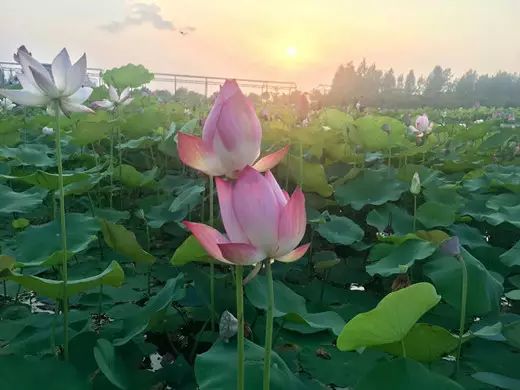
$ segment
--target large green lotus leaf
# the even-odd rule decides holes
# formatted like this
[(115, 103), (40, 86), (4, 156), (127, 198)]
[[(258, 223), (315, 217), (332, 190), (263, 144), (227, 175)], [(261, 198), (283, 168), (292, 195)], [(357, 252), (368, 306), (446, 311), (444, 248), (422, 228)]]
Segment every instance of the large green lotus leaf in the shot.
[(184, 276), (182, 273), (168, 280), (163, 288), (147, 302), (145, 306), (140, 308), (134, 315), (124, 317), (122, 326), (117, 328), (121, 330), (113, 340), (113, 344), (117, 346), (121, 346), (127, 343), (135, 337), (148, 329), (152, 321), (157, 320), (156, 316), (163, 312), (167, 307), (171, 305), (172, 301), (177, 301), (183, 299), (185, 295), (185, 289), (183, 284)]
[(430, 371), (421, 364), (412, 360), (403, 358), (400, 358), (380, 363), (361, 380), (355, 388), (355, 390), (394, 389), (405, 390), (464, 390), (462, 386), (445, 376)]
[(109, 138), (111, 124), (106, 121), (91, 121), (86, 119), (79, 121), (78, 125), (74, 127), (71, 133), (71, 143), (78, 146), (85, 146), (104, 139)]
[(127, 87), (136, 88), (148, 83), (154, 79), (154, 74), (141, 65), (130, 64), (105, 71), (102, 76), (103, 80), (107, 85), (111, 85), (121, 90)]
[[(354, 122), (355, 126), (350, 132), (349, 136), (355, 144), (360, 145), (367, 151), (376, 151), (385, 150), (392, 146), (404, 146), (411, 143), (405, 137), (406, 129), (403, 123), (391, 117), (366, 115), (359, 118)], [(389, 129), (389, 135), (383, 129), (383, 128)]]
[[(21, 176), (16, 176), (0, 175), (3, 179), (15, 180), (50, 190), (57, 190), (59, 187), (58, 181), (59, 179), (59, 175), (50, 173), (43, 171), (39, 170), (29, 175)], [(72, 174), (63, 174), (63, 182), (65, 186), (75, 182), (82, 181), (88, 179), (90, 176), (86, 173), (76, 173)]]
[[(226, 342), (219, 340), (206, 352), (197, 356), (195, 363), (195, 373), (198, 386), (202, 390), (214, 390), (219, 389), (236, 390), (236, 385), (237, 367), (235, 363), (237, 359), (236, 349), (236, 341)], [(263, 363), (264, 349), (257, 345), (246, 339), (245, 342), (245, 389), (261, 389), (263, 381)], [(270, 383), (270, 390), (306, 390), (307, 388), (298, 377), (295, 376), (288, 367), (286, 363), (276, 352), (272, 352), (272, 361)]]
[(123, 363), (116, 354), (115, 347), (107, 340), (101, 338), (97, 340), (97, 342), (93, 350), (94, 356), (100, 370), (112, 384), (120, 389), (125, 390), (131, 387), (130, 379), (127, 374)]
[(357, 315), (346, 324), (337, 340), (337, 347), (343, 351), (349, 351), (365, 347), (392, 343), (401, 341), (408, 333), (414, 325), (423, 315), (440, 301), (440, 297), (437, 293), (434, 286), (428, 283), (422, 282), (387, 294), (374, 309)]
[(87, 390), (91, 388), (86, 377), (82, 377), (78, 372), (75, 367), (70, 364), (54, 358), (47, 358), (42, 359), (11, 355), (7, 356), (0, 356), (0, 376), (2, 379), (1, 387), (14, 390), (18, 389), (22, 390), (42, 390), (52, 379), (52, 390)]
[(354, 121), (352, 116), (344, 112), (337, 109), (332, 108), (328, 108), (321, 111), (319, 118), (321, 122), (333, 129), (345, 131), (348, 125), (351, 125)]
[(440, 186), (432, 184), (424, 189), (423, 193), (425, 198), (428, 202), (433, 202), (443, 204), (450, 205), (450, 209), (451, 208), (458, 210), (465, 202), (463, 197), (458, 194), (457, 189), (453, 186)]
[(393, 247), (391, 251), (379, 260), (377, 262), (367, 265), (366, 270), (372, 276), (376, 274), (386, 277), (397, 274), (404, 273), (414, 264), (416, 260), (422, 260), (428, 257), (434, 253), (437, 247), (428, 241), (420, 240), (412, 240), (414, 239), (406, 241), (400, 245)]
[(337, 187), (335, 191), (335, 197), (339, 204), (344, 205), (351, 205), (355, 210), (359, 210), (366, 205), (381, 205), (389, 201), (397, 201), (408, 188), (404, 183), (396, 179), (392, 172), (389, 176), (387, 169), (379, 170), (371, 170), (365, 170), (361, 175)]
[(486, 247), (490, 247), (489, 243), (485, 240), (484, 235), (478, 229), (465, 224), (455, 224), (448, 228), (451, 233), (459, 238), (461, 245), (471, 248)]
[(500, 259), (503, 263), (509, 267), (518, 266), (520, 266), (520, 240), (516, 242), (516, 243), (511, 249), (504, 253), (500, 256)]
[[(427, 363), (435, 361), (452, 351), (455, 350), (458, 344), (458, 337), (454, 336), (447, 330), (440, 326), (423, 323), (416, 323), (403, 340), (407, 357), (422, 362)], [(401, 342), (381, 345), (378, 348), (396, 356), (402, 356), (403, 351)]]
[(152, 170), (141, 173), (134, 166), (123, 164), (114, 168), (114, 179), (119, 180), (126, 186), (131, 188), (148, 187), (153, 187), (154, 183), (155, 176), (157, 172), (157, 167), (153, 168)]
[(106, 220), (100, 220), (101, 228), (105, 241), (109, 247), (133, 261), (147, 264), (151, 264), (155, 262), (155, 257), (149, 253), (145, 251), (137, 241), (134, 233), (126, 229), (124, 226), (113, 223)]
[(17, 192), (13, 191), (7, 186), (0, 184), (0, 214), (25, 213), (32, 210), (41, 204), (46, 195), (47, 191), (35, 188), (32, 188), (23, 192)]
[(329, 220), (323, 224), (319, 225), (317, 232), (329, 242), (334, 244), (349, 245), (362, 239), (364, 235), (364, 231), (354, 222), (350, 218), (335, 215), (331, 215)]
[(424, 226), (429, 229), (435, 227), (442, 227), (449, 226), (453, 224), (455, 220), (455, 210), (450, 203), (425, 202), (417, 208), (417, 220)]
[(20, 134), (19, 129), (24, 127), (23, 117), (17, 116), (9, 116), (11, 117), (3, 118), (0, 122), (0, 145), (9, 146), (13, 146), (17, 145), (20, 141)]
[(471, 376), (479, 381), (487, 384), (493, 386), (493, 388), (497, 388), (509, 390), (516, 390), (520, 389), (520, 380), (518, 379), (509, 377), (495, 373), (489, 372), (478, 372), (473, 374)]
[(169, 211), (173, 213), (180, 211), (184, 209), (190, 209), (196, 206), (200, 203), (202, 198), (202, 194), (205, 190), (205, 186), (201, 185), (194, 185), (188, 187), (179, 193), (175, 198), (169, 207)]
[[(520, 349), (520, 319), (511, 323), (510, 323), (503, 327), (503, 331), (502, 332), (504, 336), (511, 345), (518, 349)], [(516, 291), (520, 291), (520, 290), (516, 290)]]
[[(108, 173), (103, 173), (99, 174), (90, 175), (85, 179), (80, 181), (76, 181), (65, 186), (64, 187), (64, 192), (65, 196), (74, 195), (81, 195), (88, 192), (94, 188), (100, 181), (108, 175)], [(58, 194), (58, 189), (55, 193)]]
[[(278, 281), (274, 281), (274, 317), (285, 317), (286, 322), (284, 326), (289, 328), (291, 322), (298, 324), (304, 324), (311, 328), (306, 330), (308, 332), (319, 331), (329, 329), (336, 335), (340, 332), (344, 325), (344, 321), (337, 313), (333, 312), (309, 313), (306, 306), (305, 299), (301, 296), (297, 294), (284, 284)], [(255, 276), (245, 287), (245, 292), (248, 299), (256, 308), (263, 310), (267, 310), (267, 285), (265, 276)], [(294, 327), (296, 331), (304, 328)]]
[(198, 240), (191, 234), (182, 244), (178, 246), (170, 260), (171, 264), (177, 266), (181, 266), (194, 261), (206, 262), (210, 261), (211, 257), (206, 251), (200, 244)]
[[(101, 273), (94, 276), (81, 279), (69, 280), (67, 284), (67, 296), (70, 297), (102, 285), (107, 285), (115, 287), (119, 287), (123, 283), (124, 277), (124, 272), (120, 265), (115, 260)], [(43, 296), (56, 299), (63, 296), (64, 282), (60, 280), (54, 280), (42, 278), (36, 276), (19, 274), (5, 270), (0, 274), (0, 278), (4, 278), (7, 280), (11, 280), (21, 285), (28, 290), (34, 291)]]
[(144, 136), (137, 139), (132, 139), (128, 141), (117, 146), (117, 149), (128, 149), (132, 150), (139, 149), (145, 149), (150, 147), (154, 145), (159, 142), (161, 138), (157, 136)]
[[(468, 316), (475, 315), (482, 315), (491, 312), (497, 312), (499, 308), (500, 299), (503, 293), (503, 288), (502, 283), (498, 280), (485, 268), (483, 264), (462, 247), (461, 252), (467, 268), (468, 274), (468, 290), (466, 311)], [(460, 263), (456, 258), (448, 256), (441, 256), (425, 264), (423, 269), (426, 276), (430, 278), (446, 302), (457, 310), (460, 310), (461, 292), (461, 277), (462, 272)]]
[(375, 208), (368, 213), (366, 220), (367, 224), (375, 227), (381, 232), (383, 232), (390, 222), (393, 230), (396, 235), (404, 235), (412, 231), (413, 225), (413, 218), (406, 210), (390, 203), (388, 203), (380, 207)]
[(44, 144), (22, 144), (14, 148), (4, 147), (0, 147), (0, 156), (5, 158), (14, 160), (15, 165), (43, 167), (55, 166), (55, 159), (48, 156), (52, 154), (51, 148)]
[[(28, 263), (46, 260), (62, 250), (60, 236), (60, 221), (58, 219), (41, 225), (32, 225), (16, 236), (17, 244), (16, 257), (19, 262)], [(78, 253), (86, 249), (92, 241), (97, 238), (97, 233), (100, 228), (98, 220), (83, 214), (73, 213), (66, 214), (67, 240), (67, 248), (69, 252)]]
[(169, 127), (169, 115), (167, 111), (158, 106), (146, 106), (142, 112), (134, 113), (125, 116), (125, 120), (121, 130), (124, 135), (129, 138), (138, 138), (152, 134), (153, 130), (159, 127)]
[[(287, 158), (280, 163), (277, 168), (278, 178), (280, 182), (288, 174), (293, 182), (299, 185), (301, 182), (304, 192), (315, 192), (324, 197), (329, 197), (333, 192), (332, 186), (328, 182), (327, 176), (324, 169), (323, 165), (315, 162), (311, 162), (301, 159), (300, 157), (289, 154)], [(303, 174), (303, 179), (301, 176), (301, 171)]]

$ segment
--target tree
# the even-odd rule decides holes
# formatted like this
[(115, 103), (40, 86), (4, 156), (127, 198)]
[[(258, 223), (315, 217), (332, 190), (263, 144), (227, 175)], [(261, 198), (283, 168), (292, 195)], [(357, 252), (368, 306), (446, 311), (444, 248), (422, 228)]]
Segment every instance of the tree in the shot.
[(396, 87), (396, 80), (393, 69), (391, 68), (384, 74), (382, 84), (382, 91), (385, 92), (394, 90)]
[(410, 70), (406, 77), (404, 88), (406, 94), (413, 95), (416, 91), (416, 78), (413, 70)]

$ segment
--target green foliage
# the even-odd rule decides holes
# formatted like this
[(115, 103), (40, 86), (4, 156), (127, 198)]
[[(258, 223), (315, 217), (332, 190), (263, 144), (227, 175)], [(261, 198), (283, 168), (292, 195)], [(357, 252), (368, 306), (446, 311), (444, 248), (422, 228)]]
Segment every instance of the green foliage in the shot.
[(135, 88), (148, 83), (154, 79), (154, 75), (142, 65), (127, 64), (127, 65), (109, 70), (104, 72), (102, 78), (105, 83), (121, 90), (127, 87)]

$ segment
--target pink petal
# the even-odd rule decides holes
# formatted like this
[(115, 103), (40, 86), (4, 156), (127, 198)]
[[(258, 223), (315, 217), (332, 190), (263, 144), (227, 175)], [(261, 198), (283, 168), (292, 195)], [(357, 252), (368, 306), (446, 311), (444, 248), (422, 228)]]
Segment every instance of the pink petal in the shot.
[(220, 261), (225, 263), (229, 263), (223, 256), (218, 244), (228, 243), (227, 238), (215, 229), (211, 227), (204, 224), (185, 221), (183, 223), (187, 229), (191, 232), (203, 247), (212, 257)]
[(276, 166), (285, 157), (289, 150), (290, 146), (288, 145), (283, 148), (273, 153), (263, 157), (254, 164), (253, 168), (260, 172), (264, 172)]
[(301, 246), (295, 249), (284, 256), (278, 257), (276, 259), (277, 261), (286, 262), (291, 262), (295, 261), (299, 259), (305, 254), (308, 249), (310, 245), (310, 243)]
[(229, 243), (225, 244), (217, 244), (224, 258), (235, 264), (242, 265), (249, 265), (257, 263), (261, 261), (267, 257), (264, 252), (250, 244), (238, 243)]
[(233, 208), (237, 219), (248, 238), (250, 243), (256, 247), (262, 249), (266, 254), (273, 254), (277, 247), (278, 235), (278, 223), (281, 211), (279, 204), (269, 183), (261, 174), (249, 166), (246, 166), (240, 174), (233, 189), (232, 200)]
[(300, 188), (296, 188), (287, 204), (283, 209), (280, 216), (278, 231), (278, 245), (277, 256), (283, 256), (294, 249), (301, 241), (305, 232), (307, 220), (306, 221), (305, 199), (304, 195)]
[(232, 199), (233, 186), (232, 182), (219, 178), (215, 178), (221, 216), (225, 229), (230, 241), (238, 243), (249, 243), (248, 239), (237, 219), (233, 208)]
[(272, 173), (268, 170), (265, 174), (265, 177), (269, 183), (273, 192), (277, 199), (281, 208), (285, 207), (286, 203), (287, 205), (288, 198), (286, 195), (287, 193), (282, 190), (279, 185)]
[(178, 149), (179, 157), (183, 163), (210, 176), (219, 176), (224, 173), (219, 167), (219, 165), (216, 161), (212, 163), (212, 153), (207, 150), (201, 138), (180, 132), (178, 135)]

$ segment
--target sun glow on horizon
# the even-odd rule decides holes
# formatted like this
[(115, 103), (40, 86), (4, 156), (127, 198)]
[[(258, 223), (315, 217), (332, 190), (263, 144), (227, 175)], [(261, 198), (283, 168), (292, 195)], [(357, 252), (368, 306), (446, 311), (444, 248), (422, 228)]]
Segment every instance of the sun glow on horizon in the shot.
[(298, 51), (296, 47), (294, 46), (289, 46), (288, 48), (287, 46), (286, 52), (287, 56), (291, 58), (295, 58), (298, 54)]

